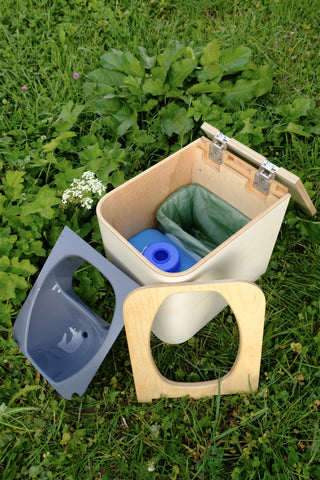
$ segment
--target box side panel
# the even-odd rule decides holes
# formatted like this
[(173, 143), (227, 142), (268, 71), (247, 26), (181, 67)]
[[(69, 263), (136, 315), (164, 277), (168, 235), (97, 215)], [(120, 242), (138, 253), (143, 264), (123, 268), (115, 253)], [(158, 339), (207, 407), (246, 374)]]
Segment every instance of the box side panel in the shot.
[(145, 229), (157, 227), (156, 212), (159, 207), (166, 199), (170, 195), (182, 186), (192, 183), (192, 167), (195, 156), (201, 156), (201, 152), (195, 149), (195, 142), (132, 179), (103, 197), (100, 201), (97, 207), (97, 214), (101, 221), (109, 224), (127, 239)]
[(98, 218), (115, 229), (121, 236), (127, 239), (145, 229), (157, 227), (156, 212), (160, 206), (170, 195), (183, 186), (193, 183), (197, 183), (208, 189), (252, 219), (276, 203), (287, 192), (286, 188), (273, 181), (268, 195), (262, 194), (253, 187), (254, 177), (257, 171), (256, 169), (229, 152), (224, 152), (222, 165), (218, 165), (209, 158), (209, 140), (203, 138), (193, 143), (104, 196), (98, 204), (97, 209)]
[[(227, 279), (237, 279), (254, 281), (266, 270), (290, 197), (285, 188), (273, 181), (268, 195), (264, 195), (254, 189), (253, 185), (256, 169), (229, 152), (224, 153), (221, 166), (216, 164), (209, 158), (209, 140), (202, 138), (134, 178), (101, 199), (97, 209), (97, 213), (102, 237), (107, 256), (112, 262), (139, 284), (146, 285), (161, 283), (208, 281)], [(190, 269), (179, 273), (168, 273), (158, 270), (126, 240), (144, 229), (156, 226), (155, 217), (157, 208), (175, 191), (182, 186), (197, 182), (222, 198), (253, 220)], [(156, 317), (153, 330), (158, 337), (169, 343), (179, 343), (188, 339), (202, 327), (221, 310), (223, 302), (212, 302), (212, 297), (201, 299), (201, 309), (197, 299), (170, 300), (165, 308)]]
[[(247, 225), (241, 232), (212, 252), (194, 267), (193, 271), (188, 271), (184, 276), (183, 281), (202, 282), (208, 282), (218, 280), (242, 280), (255, 281), (266, 271), (290, 197), (288, 194), (286, 199), (256, 221)], [(224, 308), (225, 303), (221, 297), (213, 300), (211, 294), (202, 293), (201, 303), (198, 297), (185, 294), (174, 297), (169, 297), (167, 302), (161, 306), (155, 318), (152, 330), (157, 337), (168, 343), (181, 343), (186, 341), (202, 328)], [(183, 279), (179, 277), (178, 282)]]
[[(107, 256), (118, 267), (141, 285), (147, 285), (161, 283), (202, 282), (221, 280), (237, 279), (255, 281), (264, 273), (267, 268), (290, 197), (289, 193), (274, 206), (270, 208), (213, 251), (193, 267), (185, 272), (173, 274), (162, 272), (154, 267), (124, 239), (120, 241), (116, 232), (100, 223), (101, 232)], [(225, 305), (222, 299), (212, 300), (212, 296), (204, 293), (199, 304), (199, 296), (195, 296), (170, 298), (157, 314), (152, 329), (156, 336), (168, 343), (180, 343), (186, 341), (210, 321)]]

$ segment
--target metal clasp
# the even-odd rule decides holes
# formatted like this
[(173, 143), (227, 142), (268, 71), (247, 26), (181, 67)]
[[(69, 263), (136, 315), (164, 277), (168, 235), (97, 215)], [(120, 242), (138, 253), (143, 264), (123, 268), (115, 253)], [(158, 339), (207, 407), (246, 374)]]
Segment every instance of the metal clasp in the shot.
[(256, 173), (254, 181), (254, 185), (257, 190), (266, 195), (269, 193), (271, 185), (271, 179), (275, 179), (276, 171), (280, 168), (275, 165), (266, 159), (260, 167), (258, 172)]
[(227, 149), (227, 144), (230, 140), (230, 138), (224, 135), (220, 132), (214, 137), (214, 138), (212, 143), (210, 144), (209, 153), (209, 158), (215, 162), (216, 163), (220, 165), (222, 164), (223, 152), (223, 151)]

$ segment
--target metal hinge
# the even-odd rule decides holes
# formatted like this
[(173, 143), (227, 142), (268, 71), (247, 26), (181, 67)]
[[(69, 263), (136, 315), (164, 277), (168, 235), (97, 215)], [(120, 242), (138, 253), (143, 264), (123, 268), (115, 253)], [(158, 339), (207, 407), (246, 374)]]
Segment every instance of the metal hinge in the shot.
[(269, 161), (265, 160), (258, 170), (260, 171), (256, 173), (254, 181), (254, 185), (257, 190), (266, 195), (269, 193), (270, 189), (271, 183), (270, 179), (274, 179), (275, 178), (275, 174), (279, 167), (278, 167)]
[(209, 158), (215, 162), (216, 163), (220, 165), (222, 164), (223, 152), (223, 151), (227, 149), (227, 144), (230, 140), (230, 138), (224, 135), (220, 132), (214, 137), (214, 138), (212, 143), (210, 144), (209, 153)]

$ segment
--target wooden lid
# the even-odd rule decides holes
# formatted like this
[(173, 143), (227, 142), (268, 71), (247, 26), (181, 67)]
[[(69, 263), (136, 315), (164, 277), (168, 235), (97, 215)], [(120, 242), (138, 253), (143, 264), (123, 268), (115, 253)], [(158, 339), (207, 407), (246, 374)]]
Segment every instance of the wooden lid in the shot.
[[(282, 167), (279, 167), (275, 173), (275, 179), (282, 184), (287, 187), (292, 198), (303, 210), (312, 216), (317, 212), (300, 178)], [(226, 144), (227, 146), (227, 150), (239, 156), (255, 167), (259, 168), (267, 159), (262, 155), (256, 152), (243, 144), (232, 138), (227, 140)], [(203, 123), (201, 127), (208, 137), (214, 138), (221, 132), (216, 128), (207, 123)]]

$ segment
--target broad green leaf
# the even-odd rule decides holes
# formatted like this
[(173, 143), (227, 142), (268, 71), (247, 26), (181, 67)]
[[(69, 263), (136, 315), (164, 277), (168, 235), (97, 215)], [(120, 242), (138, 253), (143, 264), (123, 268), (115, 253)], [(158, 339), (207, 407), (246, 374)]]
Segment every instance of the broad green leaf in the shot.
[(257, 81), (255, 91), (255, 96), (258, 97), (262, 96), (263, 95), (272, 89), (273, 84), (273, 80), (271, 76), (269, 76), (266, 74), (267, 75), (263, 76), (258, 80)]
[(226, 90), (226, 98), (230, 103), (235, 104), (241, 104), (249, 101), (255, 96), (256, 82), (255, 80), (240, 79), (236, 81), (236, 82), (230, 90)]
[(210, 64), (212, 65), (207, 65), (202, 68), (202, 69), (198, 71), (196, 75), (200, 83), (201, 82), (211, 80), (213, 80), (219, 83), (221, 79), (225, 70), (224, 69), (221, 65), (215, 64)]
[(295, 122), (301, 118), (299, 117), (305, 116), (311, 111), (315, 109), (315, 104), (314, 100), (307, 97), (303, 97), (295, 99), (291, 104), (280, 105), (276, 111), (281, 114), (285, 117), (290, 121)]
[(186, 48), (184, 44), (177, 40), (171, 40), (163, 52), (163, 54), (164, 56), (181, 54), (185, 49)]
[(191, 130), (193, 126), (193, 122), (191, 118), (188, 117), (188, 113), (186, 109), (175, 104), (171, 103), (168, 107), (163, 108), (160, 113), (161, 125), (161, 131), (170, 137), (175, 133), (179, 135), (183, 135)]
[(17, 293), (15, 292), (18, 290), (27, 290), (29, 285), (27, 281), (23, 278), (15, 274), (8, 272), (4, 272), (0, 271), (0, 301), (6, 301), (11, 299), (16, 298)]
[(123, 71), (123, 65), (124, 67), (123, 58), (123, 52), (118, 50), (113, 49), (113, 50), (104, 54), (100, 57), (100, 61), (104, 68), (111, 70), (116, 70)]
[(128, 103), (123, 103), (121, 109), (117, 111), (114, 115), (115, 118), (120, 122), (124, 121), (125, 120), (130, 117), (133, 113), (133, 111), (131, 107)]
[(235, 48), (230, 48), (221, 52), (220, 63), (224, 66), (228, 75), (241, 71), (245, 68), (249, 61), (251, 56), (251, 52), (250, 48), (246, 47), (239, 47)]
[[(242, 129), (237, 133), (236, 138), (238, 140), (243, 143), (249, 143), (249, 142), (254, 145), (262, 143), (264, 138), (261, 125), (257, 127), (252, 123), (251, 118), (251, 116), (247, 116), (244, 120), (244, 125)], [(254, 113), (253, 114), (256, 112), (252, 109)]]
[(305, 221), (301, 221), (297, 224), (297, 228), (301, 231), (301, 234), (311, 242), (314, 244), (319, 244), (320, 242), (320, 222), (314, 222), (306, 220)]
[(131, 94), (134, 95), (138, 96), (141, 95), (142, 89), (141, 87), (142, 79), (139, 77), (134, 76), (130, 75), (129, 77), (128, 75), (124, 81), (125, 84), (128, 88)]
[(104, 154), (104, 157), (110, 161), (115, 161), (119, 164), (120, 163), (125, 163), (127, 158), (127, 153), (126, 149), (122, 148), (120, 143), (115, 143), (113, 147), (107, 147), (103, 150)]
[(298, 125), (290, 121), (286, 128), (286, 130), (287, 132), (300, 135), (306, 138), (310, 138), (310, 134), (309, 133), (305, 131), (304, 127), (302, 125)]
[(108, 131), (112, 132), (116, 132), (117, 129), (119, 125), (119, 121), (111, 115), (109, 115), (109, 112), (105, 112), (103, 110), (99, 110), (99, 113), (104, 115), (106, 113), (106, 114), (103, 120), (104, 128)]
[(119, 164), (120, 162), (114, 159), (108, 159), (107, 161), (105, 160), (99, 165), (97, 166), (97, 170), (99, 175), (99, 179), (105, 184), (109, 183), (109, 178), (111, 173), (115, 171), (119, 168)]
[(58, 148), (62, 141), (76, 136), (76, 133), (71, 131), (67, 131), (62, 133), (61, 134), (52, 140), (48, 143), (43, 146), (43, 151), (46, 152), (52, 152), (57, 148)]
[(137, 116), (133, 115), (132, 116), (124, 120), (119, 126), (117, 130), (117, 134), (120, 136), (124, 135), (132, 126), (136, 124), (136, 117)]
[(310, 124), (305, 126), (305, 130), (311, 135), (320, 135), (320, 124), (314, 125)]
[(115, 188), (124, 183), (125, 179), (124, 173), (120, 170), (116, 170), (109, 178), (109, 183), (111, 183), (114, 188)]
[(92, 133), (88, 133), (90, 134), (84, 135), (79, 139), (79, 140), (77, 144), (78, 148), (87, 148), (85, 147), (96, 145), (94, 144), (98, 143), (98, 139), (96, 135)]
[(149, 78), (145, 80), (145, 81), (142, 88), (143, 93), (147, 95), (148, 94), (155, 96), (158, 96), (163, 95), (167, 92), (169, 88), (169, 84), (164, 84), (162, 80), (159, 78)]
[(84, 167), (74, 168), (71, 162), (65, 159), (61, 159), (58, 163), (57, 167), (60, 171), (60, 173), (56, 174), (54, 178), (54, 182), (58, 190), (63, 190), (67, 188), (74, 178), (79, 178), (84, 171)]
[(123, 54), (123, 56), (124, 72), (129, 75), (138, 76), (136, 77), (141, 77), (143, 76), (145, 71), (143, 67), (137, 58), (129, 52), (127, 52)]
[(155, 80), (159, 79), (160, 80), (164, 83), (165, 83), (167, 77), (167, 73), (168, 73), (166, 68), (162, 66), (157, 66), (151, 69), (151, 78)]
[(10, 267), (10, 260), (8, 256), (4, 255), (0, 257), (0, 271), (7, 271)]
[(85, 82), (83, 86), (84, 93), (87, 100), (94, 99), (106, 98), (110, 99), (115, 97), (115, 88), (110, 85), (105, 83), (101, 83)]
[(115, 71), (126, 73), (126, 74), (141, 77), (144, 73), (144, 68), (137, 58), (130, 52), (126, 52), (114, 50), (101, 56), (100, 61), (104, 68), (110, 71), (117, 72)]
[(15, 245), (17, 240), (17, 235), (12, 235), (11, 232), (11, 228), (9, 227), (1, 227), (0, 230), (0, 255), (5, 253), (8, 254), (12, 249)]
[(26, 256), (35, 255), (38, 257), (42, 257), (46, 256), (46, 252), (41, 241), (39, 240), (33, 240), (28, 242), (23, 239), (20, 239), (17, 245), (18, 249)]
[(1, 322), (3, 326), (7, 326), (8, 328), (12, 328), (11, 317), (12, 319), (13, 310), (10, 304), (2, 302), (1, 304), (0, 302), (0, 324)]
[(185, 58), (190, 58), (194, 60), (197, 58), (197, 54), (196, 56), (194, 49), (190, 46), (188, 46), (184, 49), (182, 57), (183, 56)]
[(124, 73), (117, 71), (110, 70), (102, 68), (94, 70), (87, 75), (87, 78), (93, 82), (106, 84), (112, 86), (119, 86), (117, 87), (124, 85), (124, 78), (125, 80), (126, 76)]
[(211, 83), (203, 82), (202, 83), (196, 84), (189, 88), (186, 93), (189, 95), (193, 95), (205, 93), (220, 93), (222, 90), (219, 84), (215, 82), (209, 82)]
[(183, 100), (189, 107), (190, 100), (190, 97), (186, 95), (185, 96), (185, 91), (182, 89), (176, 88), (172, 88), (174, 89), (170, 89), (166, 94), (166, 99), (172, 98), (176, 101), (179, 99)]
[(257, 110), (253, 108), (249, 108), (249, 109), (242, 111), (239, 112), (239, 117), (241, 120), (245, 122), (248, 119), (252, 119), (252, 118), (257, 112)]
[(60, 114), (57, 120), (53, 124), (58, 132), (61, 133), (65, 131), (70, 130), (77, 121), (79, 116), (82, 112), (84, 108), (84, 105), (74, 104), (71, 100), (63, 106)]
[(38, 213), (41, 216), (47, 219), (52, 219), (56, 213), (52, 207), (60, 203), (60, 199), (56, 196), (56, 192), (47, 185), (41, 187), (38, 192), (35, 196), (33, 200), (28, 202), (22, 206), (22, 215), (26, 216)]
[(220, 47), (218, 41), (214, 39), (206, 45), (204, 49), (201, 57), (200, 62), (203, 66), (209, 65), (218, 62), (220, 57), (221, 53)]
[(20, 200), (21, 194), (23, 190), (24, 186), (23, 185), (25, 172), (20, 171), (16, 170), (8, 170), (5, 174), (3, 181), (3, 188), (5, 195), (9, 201), (15, 201)]
[(90, 112), (108, 115), (116, 113), (121, 107), (121, 103), (120, 99), (116, 98), (100, 98), (98, 97), (94, 99), (90, 99), (87, 104), (87, 108)]
[(193, 72), (197, 65), (197, 61), (191, 58), (187, 58), (185, 59), (179, 60), (172, 64), (170, 69), (168, 78), (171, 88), (177, 88), (182, 86), (185, 79)]
[[(33, 231), (24, 228), (20, 235), (18, 240), (15, 245), (16, 248), (14, 253), (17, 256), (22, 253), (26, 256), (36, 255), (38, 257), (43, 257), (47, 254), (44, 248), (43, 248), (41, 240), (34, 240), (40, 236), (41, 236), (42, 232), (39, 232), (33, 228)], [(34, 227), (35, 223), (39, 222), (33, 222), (31, 227)]]
[(130, 107), (129, 108), (128, 104), (124, 104), (120, 110), (113, 116), (118, 120), (119, 124), (117, 127), (117, 135), (121, 136), (125, 134), (131, 127), (137, 123), (137, 112), (133, 110), (134, 106), (135, 105), (130, 105)]
[(86, 165), (90, 162), (95, 162), (98, 158), (102, 156), (102, 151), (99, 146), (98, 142), (93, 145), (90, 145), (78, 154), (81, 161)]
[(12, 258), (11, 259), (11, 263), (10, 270), (11, 272), (19, 275), (23, 275), (25, 277), (34, 274), (37, 270), (37, 268), (33, 265), (32, 265), (28, 259), (24, 259), (20, 261), (18, 257), (14, 257)]
[(0, 214), (2, 214), (4, 210), (4, 203), (5, 205), (7, 198), (6, 200), (6, 196), (0, 193)]
[[(226, 99), (231, 103), (237, 105), (249, 101), (253, 98), (258, 97), (269, 91), (272, 87), (273, 82), (272, 77), (272, 70), (267, 64), (258, 68), (254, 71), (246, 71), (236, 82), (230, 89), (228, 82), (225, 90), (226, 94)], [(219, 85), (223, 86), (224, 82)]]
[(272, 69), (270, 65), (266, 64), (255, 68), (254, 70), (248, 69), (241, 74), (241, 78), (251, 80), (255, 80), (256, 82), (255, 96), (257, 97), (262, 95), (268, 92), (272, 88), (273, 82), (273, 74)]
[[(213, 125), (220, 130), (225, 132), (226, 130), (226, 125), (231, 124), (233, 123), (233, 119), (231, 114), (227, 113), (225, 113), (223, 109), (220, 106), (213, 104), (207, 116), (203, 116), (202, 120), (208, 122), (208, 123)], [(228, 136), (230, 136), (229, 134), (228, 132)]]
[(203, 94), (201, 97), (196, 99), (192, 101), (192, 105), (189, 109), (188, 112), (188, 116), (189, 116), (193, 117), (195, 121), (199, 121), (202, 117), (210, 113), (212, 107), (213, 100), (208, 96)]
[(169, 44), (163, 52), (163, 53), (157, 56), (157, 60), (160, 66), (167, 68), (165, 69), (169, 69), (170, 65), (175, 62), (178, 58), (182, 56), (182, 58), (187, 51), (187, 56), (191, 57), (190, 56), (190, 52), (186, 49), (188, 48), (186, 47), (178, 41), (174, 40), (169, 43)]
[(153, 56), (151, 57), (147, 55), (147, 52), (145, 48), (141, 46), (138, 47), (139, 54), (141, 58), (144, 68), (149, 69), (150, 69), (155, 66), (156, 60), (156, 56)]
[(145, 130), (139, 130), (139, 128), (135, 128), (137, 129), (132, 129), (132, 130), (128, 136), (128, 140), (129, 144), (133, 144), (133, 143), (138, 147), (143, 147), (149, 144), (155, 144), (156, 140), (154, 136), (153, 135), (149, 135), (147, 131)]
[(15, 229), (19, 229), (21, 226), (21, 216), (20, 218), (21, 212), (21, 207), (17, 205), (11, 204), (9, 204), (6, 208), (2, 210), (2, 220), (4, 224), (6, 219), (7, 220), (9, 225)]
[(144, 112), (150, 112), (154, 107), (158, 105), (159, 101), (156, 99), (150, 98), (147, 102), (143, 104), (140, 110)]

